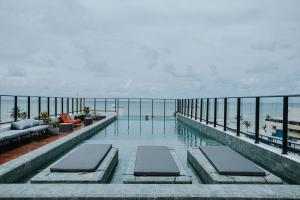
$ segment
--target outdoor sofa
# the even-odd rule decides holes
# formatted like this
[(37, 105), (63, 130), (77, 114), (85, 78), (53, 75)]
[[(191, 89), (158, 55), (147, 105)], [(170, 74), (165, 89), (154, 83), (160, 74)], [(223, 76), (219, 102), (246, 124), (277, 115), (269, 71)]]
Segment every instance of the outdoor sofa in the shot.
[(24, 119), (26, 120), (15, 121), (17, 122), (12, 122), (10, 128), (9, 126), (7, 127), (0, 128), (0, 143), (4, 143), (9, 142), (17, 139), (20, 143), (21, 138), (29, 135), (30, 136), (35, 133), (39, 133), (48, 131), (49, 125), (45, 125), (41, 124), (40, 123), (38, 120), (30, 119)]

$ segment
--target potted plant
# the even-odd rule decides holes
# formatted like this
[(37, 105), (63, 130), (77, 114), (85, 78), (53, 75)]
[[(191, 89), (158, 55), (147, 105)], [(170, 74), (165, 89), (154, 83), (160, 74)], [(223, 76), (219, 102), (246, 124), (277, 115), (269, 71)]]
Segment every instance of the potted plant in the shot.
[(50, 119), (49, 124), (48, 122), (49, 126), (49, 133), (52, 135), (58, 135), (59, 131), (59, 123)]
[[(24, 113), (19, 107), (16, 107), (16, 111), (17, 119), (26, 119), (27, 115), (25, 111)], [(10, 112), (10, 116), (13, 120), (15, 117), (15, 108), (12, 108)]]
[(46, 124), (48, 124), (50, 120), (50, 118), (48, 112), (41, 112), (40, 115), (40, 119)]
[(59, 129), (58, 122), (55, 121), (51, 119), (48, 113), (49, 112), (43, 112), (41, 113), (40, 114), (40, 118), (44, 123), (49, 125), (49, 129), (48, 130), (49, 134), (54, 135), (58, 135), (59, 131)]
[(84, 107), (84, 112), (85, 114), (89, 114), (90, 110), (91, 109), (87, 106)]

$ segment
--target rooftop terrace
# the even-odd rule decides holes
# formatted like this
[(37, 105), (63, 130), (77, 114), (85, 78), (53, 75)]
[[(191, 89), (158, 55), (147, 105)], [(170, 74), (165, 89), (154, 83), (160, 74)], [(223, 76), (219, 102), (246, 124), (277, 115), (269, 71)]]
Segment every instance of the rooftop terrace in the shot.
[[(0, 105), (1, 127), (9, 127), (13, 121), (22, 121), (22, 118), (34, 119), (43, 121), (42, 112), (47, 112), (53, 119), (63, 113), (67, 113), (74, 117), (84, 114), (82, 123), (71, 131), (60, 132), (56, 135), (52, 135), (48, 132), (30, 137), (7, 139), (2, 142), (0, 148), (0, 198), (21, 198), (60, 199), (79, 198), (86, 199), (97, 198), (102, 199), (106, 198), (151, 199), (159, 198), (184, 199), (198, 198), (207, 199), (300, 199), (300, 171), (300, 158), (299, 154), (300, 146), (297, 133), (291, 133), (291, 129), (297, 130), (297, 124), (291, 123), (289, 119), (297, 120), (297, 111), (300, 106), (300, 95), (281, 96), (235, 97), (179, 99), (123, 98), (86, 98), (62, 97), (18, 96), (0, 95)], [(107, 165), (109, 177), (105, 178), (105, 182), (91, 183), (76, 182), (72, 184), (66, 179), (62, 182), (54, 184), (48, 183), (32, 183), (36, 176), (41, 177), (55, 163), (64, 159), (83, 144), (112, 144), (113, 149), (117, 149), (118, 162), (114, 167)], [(135, 161), (135, 155), (137, 147), (142, 145), (167, 146), (181, 173), (191, 178), (192, 184), (175, 184), (179, 178), (175, 176), (174, 181), (167, 183), (168, 177), (152, 176), (142, 185), (142, 178), (134, 176), (135, 184), (129, 184), (123, 183)], [(215, 170), (212, 162), (200, 162), (197, 158), (200, 146), (222, 146), (228, 146), (238, 154), (257, 165), (267, 173), (267, 177), (231, 176), (225, 178), (220, 175), (214, 176), (217, 172), (209, 173), (205, 170)], [(84, 121), (91, 117), (100, 115), (107, 117), (84, 125)], [(278, 125), (268, 124), (271, 118), (281, 119)], [(103, 162), (110, 163), (106, 160), (99, 164), (100, 171), (104, 170)], [(85, 174), (85, 178), (90, 177), (85, 173), (78, 173), (79, 177)], [(158, 185), (164, 179), (165, 184)], [(51, 177), (56, 178), (52, 171)], [(220, 180), (226, 180), (226, 184)], [(85, 111), (88, 106), (89, 112)], [(274, 175), (271, 180), (270, 174)]]

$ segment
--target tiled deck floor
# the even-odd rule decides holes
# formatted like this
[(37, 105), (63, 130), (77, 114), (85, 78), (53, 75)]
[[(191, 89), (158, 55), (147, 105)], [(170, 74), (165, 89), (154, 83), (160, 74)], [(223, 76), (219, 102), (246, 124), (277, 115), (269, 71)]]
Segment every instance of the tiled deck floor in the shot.
[(0, 146), (0, 165), (14, 159), (31, 151), (45, 145), (49, 143), (65, 136), (71, 133), (84, 127), (83, 123), (79, 126), (73, 129), (73, 131), (65, 132), (61, 132), (56, 136), (51, 136), (47, 134), (42, 134), (41, 137), (35, 135), (30, 138), (23, 138), (19, 144), (17, 140), (14, 142), (6, 145)]

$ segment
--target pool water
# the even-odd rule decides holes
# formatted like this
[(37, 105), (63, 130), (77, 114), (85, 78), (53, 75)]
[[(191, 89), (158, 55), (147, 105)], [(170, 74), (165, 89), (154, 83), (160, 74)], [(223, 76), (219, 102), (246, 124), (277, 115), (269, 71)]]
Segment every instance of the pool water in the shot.
[(111, 183), (122, 183), (123, 174), (126, 173), (131, 154), (136, 150), (138, 145), (164, 145), (174, 149), (184, 166), (186, 170), (192, 177), (193, 184), (199, 184), (201, 181), (192, 169), (187, 162), (187, 151), (188, 147), (197, 147), (200, 145), (204, 146), (209, 145), (220, 145), (219, 143), (206, 135), (181, 123), (174, 118), (148, 120), (137, 118), (132, 118), (130, 119), (119, 119), (86, 141), (86, 143), (111, 143), (115, 147), (119, 149), (119, 161), (111, 181)]

